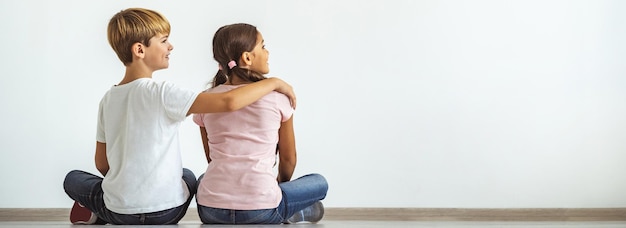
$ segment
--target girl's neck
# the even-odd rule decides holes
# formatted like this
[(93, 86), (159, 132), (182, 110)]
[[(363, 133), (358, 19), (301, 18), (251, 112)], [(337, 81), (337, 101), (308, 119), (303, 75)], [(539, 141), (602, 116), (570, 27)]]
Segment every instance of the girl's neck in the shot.
[(223, 84), (228, 85), (239, 85), (248, 84), (252, 82), (242, 80), (242, 79), (236, 76), (234, 76), (233, 75), (232, 80), (227, 80), (226, 83)]

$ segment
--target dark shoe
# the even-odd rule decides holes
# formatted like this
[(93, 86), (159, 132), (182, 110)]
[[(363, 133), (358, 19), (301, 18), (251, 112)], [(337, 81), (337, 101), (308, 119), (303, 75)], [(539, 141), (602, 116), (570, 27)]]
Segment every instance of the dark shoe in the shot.
[(288, 223), (315, 223), (319, 222), (322, 218), (324, 214), (324, 207), (321, 201), (317, 201), (312, 205), (298, 212), (288, 219)]
[(87, 208), (77, 202), (75, 202), (71, 210), (70, 215), (70, 222), (73, 224), (95, 224), (98, 219), (98, 217)]

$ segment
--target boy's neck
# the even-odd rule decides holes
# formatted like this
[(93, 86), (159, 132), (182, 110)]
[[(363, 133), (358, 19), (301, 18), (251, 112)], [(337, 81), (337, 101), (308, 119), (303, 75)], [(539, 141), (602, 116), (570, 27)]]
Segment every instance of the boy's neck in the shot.
[(137, 79), (142, 78), (152, 78), (152, 73), (153, 71), (144, 66), (140, 66), (134, 65), (131, 63), (132, 64), (126, 67), (126, 71), (124, 77), (120, 83), (117, 85), (121, 85), (129, 83)]

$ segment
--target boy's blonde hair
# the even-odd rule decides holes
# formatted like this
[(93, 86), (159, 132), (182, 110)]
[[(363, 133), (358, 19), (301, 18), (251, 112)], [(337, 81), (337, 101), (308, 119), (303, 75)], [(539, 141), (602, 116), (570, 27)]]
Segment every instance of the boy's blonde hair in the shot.
[(126, 66), (132, 62), (132, 54), (131, 49), (132, 45), (138, 42), (146, 46), (150, 46), (150, 39), (158, 34), (165, 34), (169, 35), (170, 31), (170, 25), (167, 19), (159, 13), (153, 10), (141, 8), (130, 8), (121, 11), (114, 15), (109, 22), (107, 31), (109, 43), (121, 61)]

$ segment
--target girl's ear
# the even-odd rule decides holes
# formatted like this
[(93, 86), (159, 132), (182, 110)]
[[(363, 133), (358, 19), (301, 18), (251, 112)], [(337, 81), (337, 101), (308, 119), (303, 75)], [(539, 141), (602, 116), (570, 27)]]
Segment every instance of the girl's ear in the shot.
[(244, 66), (248, 66), (252, 65), (252, 61), (254, 56), (249, 52), (243, 52), (240, 59), (241, 59), (241, 64), (242, 62)]

